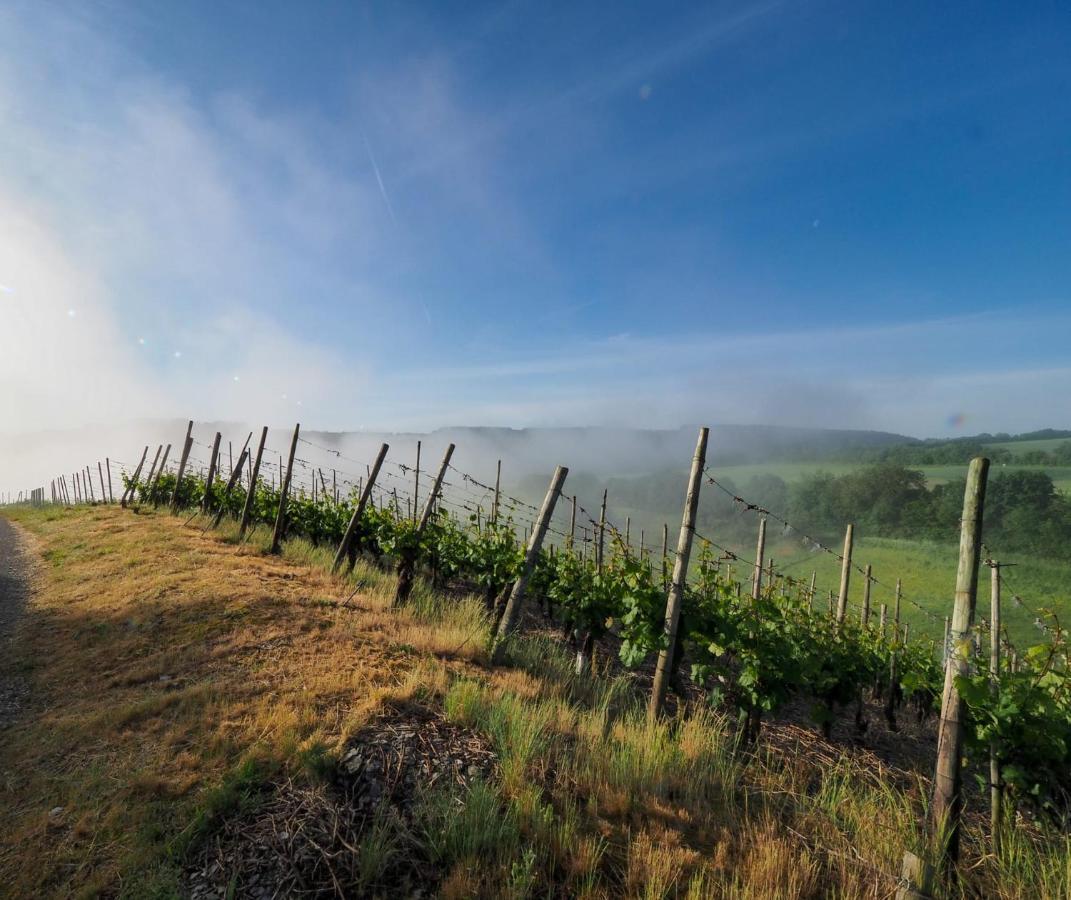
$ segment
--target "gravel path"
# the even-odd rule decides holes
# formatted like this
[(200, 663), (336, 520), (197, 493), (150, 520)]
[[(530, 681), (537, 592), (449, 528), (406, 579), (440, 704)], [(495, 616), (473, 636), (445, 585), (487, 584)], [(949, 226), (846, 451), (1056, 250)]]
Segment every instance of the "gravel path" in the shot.
[(17, 530), (6, 518), (0, 517), (0, 729), (4, 728), (13, 721), (26, 699), (28, 687), (26, 680), (19, 672), (12, 671), (10, 643), (13, 639), (17, 623), (29, 594), (29, 583), (27, 559), (23, 551)]

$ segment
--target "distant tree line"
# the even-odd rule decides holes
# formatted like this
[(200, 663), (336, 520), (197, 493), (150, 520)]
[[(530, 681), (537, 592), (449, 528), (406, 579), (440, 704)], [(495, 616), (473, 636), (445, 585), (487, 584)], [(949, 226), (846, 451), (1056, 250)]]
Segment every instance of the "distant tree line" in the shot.
[[(841, 477), (817, 473), (787, 487), (789, 519), (828, 535), (850, 521), (856, 523), (864, 533), (883, 536), (950, 541), (957, 538), (965, 483), (961, 478), (927, 489), (924, 473), (897, 464), (885, 463), (869, 466)], [(1041, 471), (998, 472), (989, 479), (986, 499), (984, 531), (986, 540), (1004, 550), (1050, 556), (1065, 556), (1071, 543), (1071, 499), (1057, 491), (1051, 478)]]
[[(957, 540), (965, 482), (962, 478), (928, 488), (924, 472), (896, 463), (883, 461), (840, 476), (820, 472), (789, 483), (774, 474), (758, 474), (737, 485), (729, 477), (718, 478), (725, 491), (704, 484), (697, 529), (718, 542), (744, 544), (753, 539), (757, 519), (733, 495), (780, 514), (804, 532), (832, 546), (837, 546), (847, 522), (855, 523), (857, 534), (950, 542)], [(1071, 498), (1058, 491), (1049, 475), (1042, 471), (997, 470), (990, 476), (985, 509), (985, 539), (1003, 551), (1066, 558), (1071, 543)], [(571, 474), (568, 494), (576, 493), (582, 506), (597, 519), (603, 489), (608, 490), (610, 517), (621, 528), (627, 515), (632, 517), (634, 541), (641, 527), (647, 527), (648, 546), (653, 546), (651, 535), (659, 540), (662, 521), (677, 524), (683, 499), (683, 474), (674, 468), (637, 477), (620, 477), (602, 481), (587, 473)], [(530, 491), (535, 497), (541, 479), (533, 478)]]

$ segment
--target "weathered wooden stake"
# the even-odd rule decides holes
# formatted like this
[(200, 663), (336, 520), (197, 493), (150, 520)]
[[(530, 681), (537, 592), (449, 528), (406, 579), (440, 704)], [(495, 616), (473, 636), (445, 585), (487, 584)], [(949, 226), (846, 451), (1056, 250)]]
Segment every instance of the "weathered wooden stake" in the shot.
[(685, 585), (699, 499), (702, 473), (704, 469), (709, 428), (703, 427), (699, 431), (696, 449), (691, 468), (671, 584), (668, 592), (665, 622), (665, 642), (658, 658), (647, 717), (653, 722), (658, 719), (661, 714), (667, 688), (674, 669), (674, 654), (684, 589)]
[[(416, 529), (416, 539), (420, 537), (433, 512), (455, 445), (452, 443), (448, 445)], [(399, 605), (407, 600), (412, 590), (412, 584), (415, 573), (415, 549), (403, 553), (399, 561), (397, 570), (398, 578), (398, 583), (394, 600), (394, 606)]]
[(842, 559), (842, 568), (839, 594), (837, 604), (836, 619), (838, 624), (844, 621), (847, 609), (851, 564), (853, 537), (853, 525), (849, 523), (846, 529)]
[(348, 558), (352, 560), (350, 553), (361, 517), (372, 491), (373, 486), (389, 448), (388, 443), (383, 443), (376, 458), (347, 527), (346, 531), (339, 545), (333, 562), (332, 571), (337, 572), (343, 561)]
[(217, 462), (221, 437), (221, 433), (217, 431), (214, 438), (212, 449), (202, 502), (202, 512), (208, 512), (210, 507), (211, 492), (217, 470)]
[(412, 500), (413, 516), (415, 517), (418, 509), (419, 495), (420, 467), (422, 442), (418, 439), (416, 449), (416, 464), (414, 472), (414, 492)]
[(753, 575), (752, 594), (752, 599), (757, 602), (761, 595), (762, 574), (766, 534), (767, 520), (764, 515), (759, 521), (759, 529), (755, 563)]
[(867, 628), (869, 624), (872, 576), (872, 568), (871, 564), (866, 564), (864, 572), (864, 585), (863, 602), (861, 616), (862, 627)]
[(160, 459), (161, 454), (163, 450), (163, 444), (159, 445), (155, 455), (147, 477), (145, 481), (145, 485), (150, 488), (154, 483), (154, 477), (157, 470), (157, 465)]
[(172, 512), (177, 512), (181, 486), (189, 456), (193, 444), (192, 433), (193, 421), (189, 420), (188, 425), (176, 478), (175, 486), (170, 503)]
[(668, 591), (669, 579), (669, 570), (667, 561), (668, 555), (668, 523), (664, 522), (662, 532), (662, 551), (661, 555), (662, 561), (662, 571), (663, 589)]
[(229, 479), (226, 486), (215, 517), (213, 520), (211, 527), (218, 527), (226, 510), (227, 502), (232, 491), (236, 484), (240, 479), (243, 465), (248, 457), (248, 446), (241, 449), (236, 469), (232, 466)]
[(966, 650), (970, 630), (974, 619), (981, 538), (981, 530), (989, 460), (983, 456), (972, 460), (968, 471), (961, 522), (960, 550), (951, 633), (952, 650), (945, 665), (945, 680), (939, 729), (932, 812), (933, 832), (937, 840), (937, 857), (942, 869), (955, 864), (958, 859), (962, 802), (961, 782), (962, 776), (961, 766), (964, 744), (965, 704), (956, 687), (955, 678), (969, 676), (969, 662)]
[(598, 539), (596, 551), (596, 563), (598, 571), (601, 573), (603, 568), (606, 524), (607, 490), (604, 489), (601, 508), (598, 532)]
[(521, 572), (514, 584), (505, 605), (492, 652), (492, 663), (497, 664), (502, 662), (507, 640), (516, 628), (528, 583), (533, 572), (563, 484), (568, 473), (568, 468), (558, 465), (554, 473), (527, 546), (525, 561)]
[[(156, 487), (165, 470), (171, 447), (170, 443), (166, 445), (160, 466), (157, 471), (153, 482), (150, 486), (150, 494), (156, 495)], [(154, 499), (154, 506), (158, 506), (158, 500)]]
[(270, 550), (272, 554), (280, 553), (282, 540), (286, 525), (286, 509), (288, 493), (292, 478), (294, 459), (299, 438), (300, 424), (296, 423), (290, 449), (285, 477), (281, 476), (282, 480), (276, 520)]
[(246, 496), (239, 528), (239, 540), (243, 537), (250, 520), (256, 492), (256, 485), (259, 474), (268, 431), (267, 426), (263, 426), (262, 432), (253, 466), (250, 473), (250, 483)]
[[(1000, 586), (1000, 563), (992, 560), (987, 560), (991, 573), (990, 659), (989, 664), (991, 690), (995, 698), (999, 692), (1000, 664), (1001, 595)], [(1002, 812), (1002, 796), (1001, 771), (996, 742), (992, 741), (990, 746), (989, 763), (990, 773), (991, 815), (990, 819), (992, 852), (999, 858), (1001, 850)]]
[(497, 463), (494, 497), (492, 511), (492, 522), (497, 525), (498, 521), (500, 500), (500, 490), (502, 463), (501, 458)]
[(909, 851), (904, 854), (900, 879), (896, 894), (896, 900), (931, 900), (932, 867), (915, 854)]

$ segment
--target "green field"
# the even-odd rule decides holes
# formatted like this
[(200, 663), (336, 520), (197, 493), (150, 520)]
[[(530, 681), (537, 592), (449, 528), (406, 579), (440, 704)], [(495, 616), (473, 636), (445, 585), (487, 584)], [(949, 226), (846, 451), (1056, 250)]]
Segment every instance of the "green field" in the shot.
[[(731, 480), (738, 489), (743, 489), (751, 478), (757, 475), (768, 474), (775, 475), (787, 482), (796, 481), (819, 472), (840, 476), (861, 468), (863, 464), (836, 462), (772, 462), (766, 463), (714, 467), (715, 477)], [(1013, 464), (996, 464), (992, 473), (1020, 471), (1043, 471), (1052, 478), (1057, 489), (1065, 493), (1071, 493), (1071, 467), (1051, 466), (1020, 466)], [(924, 472), (930, 486), (965, 477), (967, 465), (945, 465), (941, 466), (908, 466)], [(1007, 447), (1049, 443), (1044, 441), (1002, 445)]]
[[(940, 638), (943, 628), (943, 617), (951, 613), (958, 553), (958, 545), (884, 538), (865, 538), (857, 543), (852, 558), (861, 566), (872, 565), (874, 577), (880, 582), (872, 587), (871, 604), (874, 615), (878, 616), (882, 602), (888, 604), (891, 617), (895, 582), (899, 577), (903, 584), (902, 621), (910, 623), (914, 633)], [(1013, 643), (1022, 648), (1042, 641), (1045, 636), (1033, 625), (1034, 615), (1026, 610), (1054, 609), (1063, 621), (1071, 610), (1071, 564), (1045, 559), (1016, 556), (1014, 568), (1007, 570), (1002, 596), (1003, 619)], [(819, 602), (839, 588), (840, 564), (830, 553), (805, 551), (797, 542), (782, 542), (769, 548), (777, 570), (807, 580), (813, 570), (816, 574)], [(978, 616), (988, 620), (990, 607), (989, 568), (982, 568), (979, 582)], [(857, 615), (863, 600), (863, 577), (853, 570), (848, 599)], [(1012, 599), (1016, 593), (1022, 597), (1025, 607), (1018, 607)], [(753, 555), (753, 548), (739, 547), (740, 554)]]
[(1038, 450), (1048, 452), (1060, 445), (1068, 442), (1071, 438), (1064, 437), (1023, 441), (995, 442), (984, 445), (989, 448), (1006, 450), (1015, 457), (1029, 452)]

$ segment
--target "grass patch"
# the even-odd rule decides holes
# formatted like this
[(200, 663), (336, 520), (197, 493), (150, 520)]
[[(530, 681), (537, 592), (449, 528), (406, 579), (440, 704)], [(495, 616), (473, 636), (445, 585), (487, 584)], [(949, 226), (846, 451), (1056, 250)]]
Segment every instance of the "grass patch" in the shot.
[[(45, 559), (9, 666), (30, 675), (31, 707), (0, 738), (4, 803), (0, 804), (0, 883), (15, 896), (174, 896), (183, 890), (183, 863), (221, 824), (254, 813), (283, 779), (330, 786), (340, 753), (384, 703), (440, 705), (450, 723), (480, 733), (498, 755), (494, 777), (424, 790), (405, 821), (386, 805), (373, 815), (352, 847), (350, 892), (387, 896), (397, 872), (432, 867), (437, 894), (447, 897), (886, 897), (892, 894), (904, 850), (918, 846), (928, 790), (924, 779), (882, 770), (873, 757), (846, 750), (838, 757), (802, 735), (794, 752), (772, 742), (743, 754), (726, 719), (712, 710), (691, 707), (685, 716), (651, 725), (635, 680), (602, 673), (576, 675), (570, 652), (548, 636), (511, 641), (508, 666), (490, 669), (486, 656), (491, 624), (480, 598), (442, 596), (420, 581), (406, 607), (393, 609), (394, 576), (363, 560), (345, 576), (330, 575), (331, 553), (302, 541), (287, 541), (282, 557), (266, 556), (267, 533), (238, 545), (230, 523), (214, 534), (162, 512), (93, 507), (66, 513), (19, 511)], [(964, 838), (965, 876), (953, 896), (1067, 897), (1069, 848), (1023, 826), (1010, 831), (999, 859), (987, 853), (983, 819), (969, 820)], [(903, 549), (865, 540), (866, 561)], [(945, 574), (942, 550), (919, 550), (921, 567), (928, 553)]]

